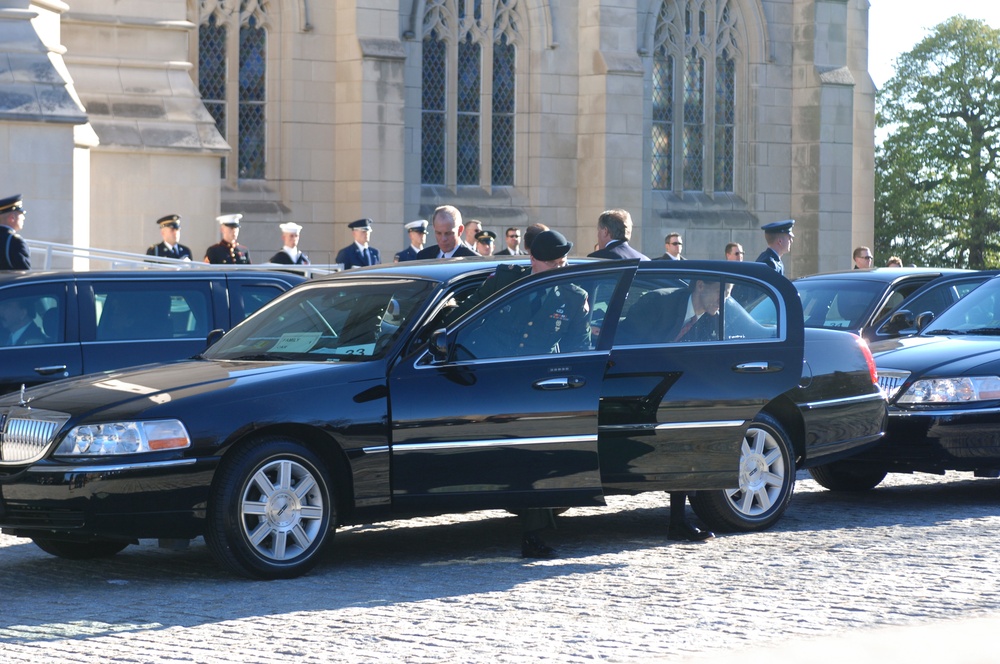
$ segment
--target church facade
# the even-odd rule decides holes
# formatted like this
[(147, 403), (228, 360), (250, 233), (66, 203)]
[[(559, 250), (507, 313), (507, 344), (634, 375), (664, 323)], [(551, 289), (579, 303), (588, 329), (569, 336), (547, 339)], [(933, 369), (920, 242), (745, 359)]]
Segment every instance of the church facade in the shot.
[(874, 89), (867, 71), (867, 0), (154, 0), (0, 0), (0, 194), (22, 193), (29, 209), (25, 237), (139, 253), (159, 239), (155, 220), (173, 212), (182, 216), (182, 240), (199, 258), (218, 235), (216, 215), (243, 213), (241, 240), (260, 263), (280, 247), (279, 223), (302, 224), (302, 246), (316, 263), (329, 262), (351, 239), (346, 223), (366, 216), (374, 221), (373, 245), (389, 256), (406, 246), (403, 225), (448, 202), (497, 233), (541, 221), (575, 241), (575, 255), (588, 254), (596, 240), (596, 219), (605, 208), (626, 208), (636, 224), (631, 243), (651, 257), (660, 256), (667, 232), (681, 232), (688, 258), (722, 258), (726, 242), (742, 242), (751, 260), (764, 246), (761, 224), (794, 217), (796, 240), (787, 262), (791, 276), (850, 267), (851, 249), (873, 241)]

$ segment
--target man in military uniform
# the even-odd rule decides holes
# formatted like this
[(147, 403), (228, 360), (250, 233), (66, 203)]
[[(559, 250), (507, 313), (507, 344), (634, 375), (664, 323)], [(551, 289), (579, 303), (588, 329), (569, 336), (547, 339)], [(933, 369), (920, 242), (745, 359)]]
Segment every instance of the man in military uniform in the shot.
[(395, 255), (394, 262), (403, 262), (417, 259), (417, 254), (424, 248), (424, 244), (428, 231), (429, 224), (426, 220), (420, 219), (408, 223), (404, 226), (407, 231), (408, 237), (410, 242), (410, 246)]
[(492, 256), (493, 252), (496, 235), (493, 231), (483, 230), (476, 234), (476, 245), (475, 250), (482, 256)]
[(372, 229), (373, 220), (365, 218), (350, 222), (348, 226), (354, 238), (354, 242), (338, 252), (335, 262), (343, 265), (345, 270), (355, 267), (360, 267), (380, 264), (380, 254), (379, 250), (369, 245)]
[(152, 245), (146, 251), (146, 255), (192, 261), (192, 252), (188, 247), (179, 243), (180, 227), (180, 216), (172, 213), (157, 220), (162, 240), (160, 244)]
[(0, 199), (0, 270), (30, 270), (30, 254), (26, 243), (18, 233), (22, 229), (26, 212), (23, 207), (21, 194)]
[(237, 243), (240, 227), (241, 214), (232, 214), (217, 217), (223, 239), (218, 243), (209, 247), (206, 252), (204, 262), (214, 264), (251, 264), (247, 248)]
[(755, 261), (767, 264), (778, 273), (784, 275), (784, 269), (782, 261), (782, 256), (789, 252), (795, 235), (792, 230), (795, 220), (785, 220), (766, 224), (760, 227), (765, 233), (765, 237), (768, 247), (758, 257)]
[(283, 248), (271, 257), (269, 262), (273, 263), (291, 265), (309, 265), (310, 263), (308, 258), (298, 247), (302, 226), (292, 222), (287, 222), (279, 225), (283, 241)]

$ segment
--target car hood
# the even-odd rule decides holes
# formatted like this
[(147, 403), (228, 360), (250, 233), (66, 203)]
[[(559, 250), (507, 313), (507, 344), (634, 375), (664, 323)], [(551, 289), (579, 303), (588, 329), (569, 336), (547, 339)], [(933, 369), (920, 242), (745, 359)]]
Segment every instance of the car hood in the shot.
[[(197, 409), (206, 409), (218, 405), (222, 408), (242, 400), (258, 399), (261, 395), (281, 393), (285, 397), (300, 392), (314, 391), (320, 386), (363, 384), (380, 377), (384, 382), (384, 366), (382, 362), (329, 363), (244, 362), (207, 360), (190, 360), (175, 363), (151, 365), (89, 375), (58, 381), (33, 388), (25, 392), (25, 398), (31, 408), (69, 413), (75, 420), (99, 412), (105, 415), (167, 417), (189, 398), (198, 397)], [(19, 404), (20, 396), (14, 393), (0, 399), (0, 407)]]
[(1000, 368), (1000, 338), (993, 336), (913, 336), (879, 342), (870, 346), (878, 368), (906, 370), (915, 375), (966, 376), (996, 373)]

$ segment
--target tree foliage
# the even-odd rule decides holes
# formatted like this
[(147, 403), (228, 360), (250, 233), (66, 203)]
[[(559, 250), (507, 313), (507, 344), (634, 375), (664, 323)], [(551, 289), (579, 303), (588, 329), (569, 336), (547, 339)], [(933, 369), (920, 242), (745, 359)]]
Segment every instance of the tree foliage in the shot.
[(877, 95), (877, 126), (889, 133), (876, 150), (875, 175), (876, 206), (875, 247), (878, 256), (899, 255), (905, 264), (983, 268), (1000, 264), (1000, 62), (1000, 32), (979, 21), (956, 16), (935, 27), (926, 38), (896, 60), (896, 72)]

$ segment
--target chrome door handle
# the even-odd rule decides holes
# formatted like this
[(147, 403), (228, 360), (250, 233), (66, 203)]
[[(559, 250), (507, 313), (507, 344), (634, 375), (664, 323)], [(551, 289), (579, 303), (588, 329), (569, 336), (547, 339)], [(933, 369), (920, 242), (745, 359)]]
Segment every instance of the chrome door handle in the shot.
[(60, 366), (55, 366), (37, 367), (33, 370), (40, 375), (46, 376), (55, 374), (61, 372), (68, 374), (66, 365), (58, 365)]
[(533, 387), (544, 390), (558, 390), (578, 388), (583, 386), (586, 382), (584, 378), (579, 376), (567, 376), (538, 380), (533, 383)]
[(735, 366), (733, 371), (748, 373), (765, 373), (781, 371), (784, 366), (780, 363), (776, 363), (772, 364), (768, 362), (747, 362)]

